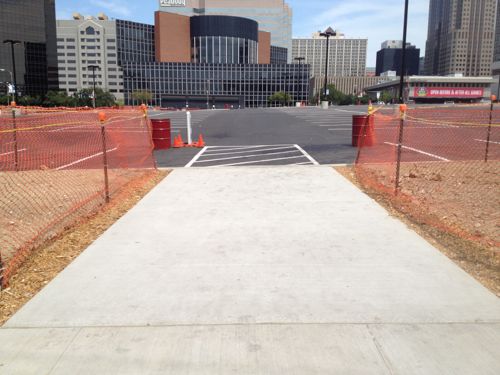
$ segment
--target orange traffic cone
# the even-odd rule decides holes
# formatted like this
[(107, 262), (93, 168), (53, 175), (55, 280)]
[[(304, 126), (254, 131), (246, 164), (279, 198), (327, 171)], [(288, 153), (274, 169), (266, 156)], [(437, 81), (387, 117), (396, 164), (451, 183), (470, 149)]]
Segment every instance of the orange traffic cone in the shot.
[(203, 138), (202, 134), (200, 134), (197, 142), (196, 143), (196, 147), (201, 148), (205, 147), (206, 144), (205, 143), (203, 139)]
[(178, 135), (178, 136), (174, 138), (174, 143), (173, 147), (176, 148), (180, 148), (184, 147), (184, 143), (182, 139), (181, 134)]

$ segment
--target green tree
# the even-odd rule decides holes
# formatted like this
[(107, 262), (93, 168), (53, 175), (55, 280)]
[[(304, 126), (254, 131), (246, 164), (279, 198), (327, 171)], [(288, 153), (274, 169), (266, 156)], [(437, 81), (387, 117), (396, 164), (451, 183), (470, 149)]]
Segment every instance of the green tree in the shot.
[[(108, 91), (106, 91), (101, 88), (96, 88), (95, 92), (96, 96), (96, 107), (110, 107), (116, 105), (116, 100), (113, 94)], [(93, 107), (93, 102), (92, 98), (93, 88), (87, 88), (81, 90), (74, 95), (78, 106), (84, 106)]]
[(71, 107), (76, 105), (76, 99), (70, 96), (64, 91), (49, 91), (46, 95), (44, 102), (43, 100), (43, 105), (49, 107)]
[(153, 96), (151, 92), (146, 90), (137, 90), (139, 91), (134, 91), (132, 94), (132, 98), (137, 101), (138, 101), (142, 104), (147, 104), (152, 100)]
[(379, 99), (385, 103), (390, 103), (394, 99), (394, 95), (386, 91), (382, 92), (382, 93)]
[(271, 103), (278, 103), (281, 105), (283, 105), (291, 102), (293, 98), (288, 93), (282, 92), (276, 92), (268, 98), (268, 102)]

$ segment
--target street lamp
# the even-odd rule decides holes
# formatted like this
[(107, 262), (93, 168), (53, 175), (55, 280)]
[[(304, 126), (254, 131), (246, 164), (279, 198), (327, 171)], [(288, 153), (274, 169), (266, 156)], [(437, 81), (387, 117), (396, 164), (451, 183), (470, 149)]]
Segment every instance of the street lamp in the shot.
[(208, 78), (206, 82), (206, 86), (207, 102), (207, 109), (209, 109), (209, 89), (210, 81)]
[(13, 75), (14, 95), (14, 101), (17, 101), (17, 84), (16, 69), (15, 58), (14, 49), (14, 45), (21, 44), (21, 41), (17, 40), (8, 39), (3, 41), (4, 44), (10, 44), (11, 46), (11, 53), (12, 63)]
[(90, 65), (89, 64), (88, 69), (92, 70), (93, 74), (93, 96), (92, 94), (93, 102), (93, 107), (95, 110), (96, 106), (96, 83), (95, 70), (100, 69), (99, 66), (95, 65)]
[(404, 19), (403, 32), (402, 59), (400, 77), (399, 99), (399, 103), (402, 104), (404, 103), (404, 77), (406, 70), (406, 48), (407, 32), (408, 16), (408, 12), (409, 0), (405, 0)]
[[(9, 73), (11, 78), (10, 83), (10, 85), (12, 85), (13, 88), (13, 81), (14, 83), (13, 77), (13, 73), (9, 70), (2, 68), (0, 68), (0, 72), (5, 72)], [(13, 91), (12, 89), (13, 101), (15, 101), (14, 93), (14, 89)], [(9, 90), (11, 86), (6, 86), (8, 87)]]
[(327, 82), (328, 70), (329, 50), (329, 38), (333, 36), (336, 36), (338, 34), (330, 27), (324, 32), (319, 34), (321, 35), (319, 36), (326, 37), (327, 40), (326, 47), (325, 70), (324, 86), (324, 90), (323, 92), (325, 98), (327, 95)]
[(302, 69), (302, 63), (305, 59), (305, 57), (295, 57), (294, 60), (297, 61), (298, 61), (299, 67), (299, 75), (300, 73), (299, 79), (300, 85), (299, 83), (300, 91), (300, 95), (302, 95), (303, 86), (302, 83), (303, 74)]

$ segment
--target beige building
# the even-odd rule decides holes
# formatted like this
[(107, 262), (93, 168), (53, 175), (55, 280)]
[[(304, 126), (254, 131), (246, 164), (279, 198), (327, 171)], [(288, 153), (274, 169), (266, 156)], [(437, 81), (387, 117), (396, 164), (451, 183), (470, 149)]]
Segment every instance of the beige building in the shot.
[(159, 0), (159, 10), (165, 12), (178, 14), (186, 16), (207, 15), (225, 15), (243, 17), (257, 21), (259, 25), (259, 30), (271, 33), (271, 45), (280, 47), (287, 48), (288, 52), (288, 62), (291, 62), (292, 36), (292, 10), (288, 4), (283, 0), (180, 0)]
[[(327, 82), (334, 85), (336, 89), (347, 95), (362, 95), (366, 92), (365, 88), (371, 86), (375, 85), (382, 81), (381, 77), (371, 76), (367, 76), (361, 77), (328, 77)], [(323, 90), (324, 82), (324, 77), (319, 76), (311, 78), (311, 87), (310, 91), (312, 95), (316, 95)]]
[(468, 76), (491, 76), (495, 35), (495, 23), (497, 7), (497, 0), (430, 0), (429, 20), (425, 59), (425, 74), (430, 75), (448, 75), (458, 73)]
[[(347, 38), (342, 34), (339, 33), (336, 37), (330, 37), (329, 48), (328, 76), (359, 77), (365, 75), (366, 69), (367, 46), (368, 40), (365, 38)], [(316, 77), (325, 76), (326, 45), (327, 41), (326, 38), (319, 36), (319, 33), (315, 33), (311, 38), (294, 38), (292, 42), (292, 59), (299, 57), (304, 57), (304, 64), (311, 64), (311, 76)]]

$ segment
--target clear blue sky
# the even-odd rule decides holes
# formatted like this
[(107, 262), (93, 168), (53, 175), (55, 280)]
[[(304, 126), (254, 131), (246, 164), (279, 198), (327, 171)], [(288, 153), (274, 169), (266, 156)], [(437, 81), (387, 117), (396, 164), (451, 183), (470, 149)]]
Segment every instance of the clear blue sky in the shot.
[[(405, 0), (385, 0), (381, 1), (365, 0), (286, 0), (294, 11), (293, 22), (293, 36), (308, 36), (315, 31), (323, 30), (330, 26), (342, 32), (349, 37), (368, 37), (368, 49), (367, 66), (375, 66), (376, 52), (380, 47), (381, 42), (390, 39), (402, 39), (403, 8)], [(68, 19), (74, 11), (87, 15), (95, 15), (100, 12), (106, 13), (109, 17), (118, 18), (153, 24), (153, 14), (158, 8), (158, 0), (141, 0), (137, 1), (117, 0), (56, 0), (57, 12), (57, 19)], [(427, 37), (428, 6), (430, 0), (415, 0), (410, 2), (408, 41), (414, 44), (421, 49), (421, 57), (425, 52), (425, 41)]]

